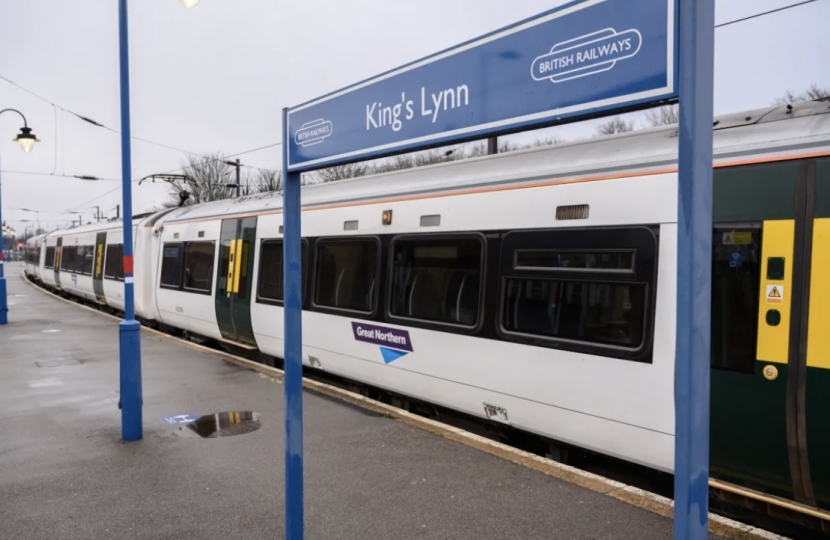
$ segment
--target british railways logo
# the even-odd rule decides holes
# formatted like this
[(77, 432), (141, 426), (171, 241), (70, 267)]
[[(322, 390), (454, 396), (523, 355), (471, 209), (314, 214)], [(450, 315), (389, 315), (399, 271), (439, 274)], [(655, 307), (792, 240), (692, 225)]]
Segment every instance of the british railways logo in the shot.
[(642, 36), (638, 30), (630, 29), (619, 33), (611, 27), (603, 30), (558, 43), (551, 48), (550, 53), (538, 57), (532, 62), (531, 71), (532, 78), (537, 81), (548, 80), (554, 83), (558, 83), (603, 72), (613, 69), (619, 61), (634, 57), (640, 51), (642, 44)]
[(305, 147), (322, 143), (328, 137), (333, 133), (333, 125), (331, 121), (320, 119), (303, 124), (300, 129), (295, 132), (295, 143), (301, 146)]

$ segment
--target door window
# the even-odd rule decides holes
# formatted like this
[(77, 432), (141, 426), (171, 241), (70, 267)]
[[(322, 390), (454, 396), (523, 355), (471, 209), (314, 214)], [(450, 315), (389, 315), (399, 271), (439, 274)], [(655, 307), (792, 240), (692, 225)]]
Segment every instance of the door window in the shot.
[(761, 226), (744, 225), (717, 225), (713, 232), (712, 273), (711, 362), (713, 368), (744, 373), (754, 373), (758, 330), (759, 291), (761, 268)]

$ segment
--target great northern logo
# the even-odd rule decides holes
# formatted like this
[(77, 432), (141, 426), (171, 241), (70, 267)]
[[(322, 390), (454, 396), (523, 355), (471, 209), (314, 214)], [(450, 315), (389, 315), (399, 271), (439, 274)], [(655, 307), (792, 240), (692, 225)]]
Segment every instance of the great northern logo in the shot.
[(331, 121), (320, 119), (303, 124), (300, 129), (295, 132), (295, 137), (296, 144), (305, 147), (322, 143), (328, 137), (333, 133), (333, 125)]
[(357, 341), (361, 341), (379, 346), (381, 354), (385, 363), (388, 364), (413, 351), (412, 345), (408, 331), (397, 329), (378, 326), (364, 323), (352, 322), (354, 337)]
[(548, 80), (554, 83), (558, 83), (603, 72), (613, 69), (619, 61), (634, 57), (642, 48), (642, 36), (638, 30), (632, 29), (618, 32), (612, 28), (606, 29), (555, 44), (547, 54), (538, 57), (532, 62), (531, 71), (532, 78), (537, 81)]

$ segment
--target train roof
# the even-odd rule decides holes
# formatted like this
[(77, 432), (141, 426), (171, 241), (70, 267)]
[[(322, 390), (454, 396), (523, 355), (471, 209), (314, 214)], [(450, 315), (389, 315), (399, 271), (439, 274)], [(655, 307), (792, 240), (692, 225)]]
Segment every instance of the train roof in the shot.
[(121, 229), (123, 225), (122, 221), (119, 219), (105, 222), (98, 222), (65, 229), (58, 229), (45, 234), (44, 237), (51, 237), (76, 235)]
[[(325, 206), (422, 195), (450, 190), (463, 190), (503, 184), (512, 184), (578, 176), (611, 174), (621, 172), (676, 167), (678, 152), (678, 125), (672, 125), (556, 145), (462, 160), (321, 184), (304, 186), (301, 192), (303, 207)], [(737, 161), (749, 159), (760, 154), (777, 154), (786, 155), (830, 151), (830, 101), (810, 101), (726, 115), (714, 120), (714, 148), (716, 161)], [(266, 193), (175, 209), (160, 221), (167, 222), (185, 221), (229, 215), (250, 214), (280, 210), (282, 206), (281, 193)]]

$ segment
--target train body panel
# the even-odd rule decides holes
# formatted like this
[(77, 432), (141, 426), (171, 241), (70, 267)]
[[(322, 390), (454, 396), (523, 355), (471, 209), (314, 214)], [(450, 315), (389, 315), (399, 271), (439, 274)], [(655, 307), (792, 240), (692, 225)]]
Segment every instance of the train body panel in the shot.
[[(167, 224), (163, 226), (157, 241), (152, 244), (154, 255), (161, 251), (161, 256), (156, 255), (156, 268), (144, 267), (147, 272), (153, 271), (150, 284), (160, 284), (154, 293), (158, 314), (158, 320), (165, 324), (215, 339), (221, 339), (216, 316), (214, 293), (215, 286), (213, 277), (217, 254), (215, 247), (219, 240), (220, 224), (219, 220), (178, 225), (174, 224)], [(201, 285), (187, 282), (188, 276), (183, 275), (186, 259), (192, 249), (192, 245), (211, 245), (210, 266), (204, 268), (204, 273), (210, 275), (201, 279)]]

